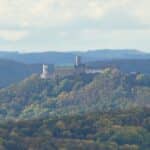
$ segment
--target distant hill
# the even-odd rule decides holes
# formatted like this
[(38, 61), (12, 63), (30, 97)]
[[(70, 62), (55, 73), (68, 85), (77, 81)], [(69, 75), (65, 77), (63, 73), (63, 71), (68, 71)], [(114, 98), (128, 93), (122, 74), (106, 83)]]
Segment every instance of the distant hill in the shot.
[[(42, 69), (42, 65), (40, 64), (26, 64), (10, 60), (2, 59), (0, 59), (0, 88), (2, 88), (8, 86), (8, 85), (16, 83), (32, 75), (32, 74), (39, 73), (40, 73)], [(53, 66), (51, 65), (49, 65), (50, 70), (53, 69)]]
[(82, 56), (84, 62), (95, 61), (103, 60), (120, 59), (150, 59), (150, 55), (149, 53), (145, 53), (137, 50), (132, 50), (127, 49), (117, 50), (105, 49), (107, 50), (94, 50), (83, 52), (78, 51), (66, 52), (52, 52), (28, 53), (10, 52), (0, 52), (0, 58), (7, 59), (9, 59), (25, 63), (31, 64), (36, 63), (40, 64), (43, 63), (52, 64), (63, 65), (67, 65), (74, 64), (74, 59), (76, 55), (78, 55)]
[(108, 67), (114, 67), (119, 69), (123, 72), (127, 73), (134, 72), (140, 72), (146, 74), (150, 74), (150, 59), (115, 59), (111, 60), (105, 60), (97, 61), (89, 62), (88, 61), (87, 66), (94, 68), (102, 69)]

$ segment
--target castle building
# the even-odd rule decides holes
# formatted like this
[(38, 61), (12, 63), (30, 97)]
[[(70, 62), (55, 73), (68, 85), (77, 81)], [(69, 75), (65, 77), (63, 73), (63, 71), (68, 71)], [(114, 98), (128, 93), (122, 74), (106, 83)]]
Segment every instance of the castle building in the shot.
[(48, 65), (43, 64), (43, 70), (40, 76), (42, 80), (43, 79), (51, 79), (49, 78), (53, 79), (57, 76), (62, 77), (73, 75), (88, 74), (94, 74), (101, 73), (101, 70), (99, 69), (87, 68), (87, 67), (83, 62), (82, 64), (81, 56), (76, 56), (75, 58), (75, 62), (74, 67), (55, 67), (55, 69), (53, 71), (49, 72), (49, 70)]

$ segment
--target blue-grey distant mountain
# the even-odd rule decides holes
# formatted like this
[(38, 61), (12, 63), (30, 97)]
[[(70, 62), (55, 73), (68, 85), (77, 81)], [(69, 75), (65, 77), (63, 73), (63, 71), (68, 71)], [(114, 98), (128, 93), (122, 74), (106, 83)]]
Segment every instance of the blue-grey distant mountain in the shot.
[(113, 60), (105, 60), (95, 61), (87, 63), (87, 66), (94, 68), (100, 69), (104, 68), (113, 67), (120, 69), (123, 72), (129, 73), (132, 72), (138, 72), (146, 74), (150, 74), (150, 59), (139, 59), (141, 60), (137, 59), (117, 59)]
[(106, 49), (104, 50), (94, 50), (83, 52), (78, 51), (66, 52), (40, 52), (28, 53), (10, 52), (0, 52), (0, 58), (7, 59), (9, 59), (25, 63), (30, 64), (41, 63), (53, 64), (60, 65), (69, 65), (74, 63), (74, 59), (76, 55), (81, 55), (83, 59), (83, 61), (89, 62), (90, 61), (109, 60), (114, 59), (150, 59), (150, 53), (146, 53), (136, 50), (123, 49), (121, 50), (112, 50)]
[[(37, 73), (39, 74), (42, 70), (42, 65), (40, 64), (26, 64), (10, 60), (8, 60), (0, 59), (0, 88), (2, 88), (9, 85), (20, 81), (32, 75), (33, 74)], [(53, 65), (49, 65), (49, 70), (53, 69)]]

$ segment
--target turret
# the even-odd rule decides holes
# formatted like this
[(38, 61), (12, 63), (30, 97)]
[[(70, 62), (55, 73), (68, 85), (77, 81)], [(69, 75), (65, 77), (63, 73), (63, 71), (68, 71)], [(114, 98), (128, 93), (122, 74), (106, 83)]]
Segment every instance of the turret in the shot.
[(78, 67), (81, 65), (81, 56), (76, 56), (75, 66)]
[(45, 79), (49, 78), (49, 76), (48, 65), (43, 64), (43, 71), (41, 75), (42, 80), (43, 79)]

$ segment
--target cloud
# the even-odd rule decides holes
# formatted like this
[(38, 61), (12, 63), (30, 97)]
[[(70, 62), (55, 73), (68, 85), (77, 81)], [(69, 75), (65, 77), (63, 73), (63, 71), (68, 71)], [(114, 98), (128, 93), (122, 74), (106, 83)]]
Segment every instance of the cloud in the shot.
[(16, 41), (20, 40), (24, 38), (28, 35), (28, 32), (26, 31), (22, 31), (8, 30), (0, 30), (0, 38), (8, 41)]
[(140, 20), (140, 21), (146, 24), (150, 25), (150, 16), (149, 18), (150, 11), (149, 7), (150, 5), (150, 1), (148, 0), (141, 0), (143, 1), (137, 0), (136, 5), (133, 5), (133, 9), (135, 9), (133, 11), (136, 17), (137, 16)]
[(142, 0), (144, 1), (136, 0), (106, 0), (75, 0), (77, 1), (65, 0), (62, 1), (58, 0), (15, 0), (11, 1), (7, 0), (0, 0), (0, 22), (3, 24), (10, 24), (15, 26), (26, 27), (34, 27), (57, 26), (66, 25), (73, 21), (79, 21), (82, 19), (100, 20), (104, 17), (109, 15), (110, 14), (109, 18), (111, 19), (111, 15), (110, 12), (120, 10), (122, 9), (132, 16), (134, 17), (138, 16), (140, 21), (144, 21), (143, 20), (147, 23), (149, 23), (149, 9), (148, 7), (150, 3), (149, 0)]
[[(112, 38), (124, 38), (122, 36), (118, 37), (115, 33), (121, 33), (125, 35), (124, 39), (128, 37), (126, 36), (135, 37), (131, 34), (136, 32), (135, 36), (139, 35), (144, 38), (144, 33), (147, 38), (147, 33), (149, 33), (150, 25), (150, 18), (149, 16), (150, 12), (149, 8), (150, 4), (150, 0), (12, 0), (14, 1), (6, 0), (0, 0), (0, 43), (2, 40), (18, 42), (17, 45), (26, 46), (30, 48), (31, 46), (35, 47), (46, 46), (50, 48), (52, 44), (52, 48), (58, 47), (58, 40), (62, 47), (68, 47), (63, 45), (65, 43), (71, 46), (66, 40), (70, 41), (73, 48), (76, 44), (82, 47), (88, 45), (90, 48), (90, 40), (96, 45), (101, 45), (106, 42), (111, 43)], [(99, 40), (103, 43), (99, 44)], [(132, 45), (129, 40), (129, 45)], [(137, 46), (141, 44), (138, 42)], [(85, 42), (88, 41), (88, 44)], [(141, 39), (140, 37), (137, 39)]]

